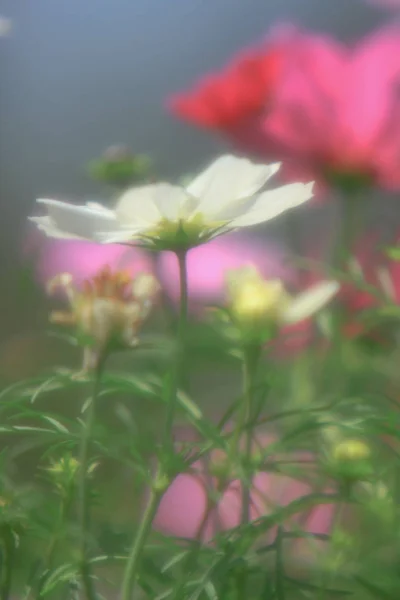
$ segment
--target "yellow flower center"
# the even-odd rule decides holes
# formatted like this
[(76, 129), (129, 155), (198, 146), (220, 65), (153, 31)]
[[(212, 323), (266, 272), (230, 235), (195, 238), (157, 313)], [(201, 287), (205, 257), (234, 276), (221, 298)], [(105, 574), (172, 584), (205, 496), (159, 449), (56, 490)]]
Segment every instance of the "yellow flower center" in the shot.
[(170, 220), (166, 218), (161, 219), (155, 228), (146, 232), (144, 239), (153, 241), (153, 243), (159, 244), (166, 249), (174, 249), (194, 247), (209, 240), (226, 222), (224, 221), (206, 221), (202, 213), (197, 213), (189, 218), (180, 218), (176, 220)]

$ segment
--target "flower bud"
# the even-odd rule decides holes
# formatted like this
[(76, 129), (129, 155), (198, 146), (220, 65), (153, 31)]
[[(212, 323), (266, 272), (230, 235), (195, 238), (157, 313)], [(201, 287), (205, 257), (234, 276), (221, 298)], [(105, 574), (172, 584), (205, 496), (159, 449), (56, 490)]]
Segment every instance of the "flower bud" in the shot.
[(94, 178), (101, 181), (118, 187), (125, 188), (129, 186), (133, 183), (147, 174), (150, 162), (146, 156), (134, 154), (127, 146), (118, 144), (108, 147), (101, 157), (91, 162), (88, 167), (90, 175)]
[(243, 325), (251, 324), (262, 325), (269, 323), (275, 323), (279, 321), (282, 313), (290, 300), (289, 296), (284, 288), (283, 283), (279, 280), (266, 281), (259, 274), (255, 268), (250, 267), (239, 270), (230, 272), (228, 276), (228, 291), (230, 298), (231, 311), (235, 321)]
[(251, 330), (259, 335), (271, 335), (271, 330), (290, 324), (295, 324), (310, 317), (324, 306), (337, 293), (339, 286), (335, 281), (324, 281), (312, 287), (299, 295), (291, 297), (280, 280), (264, 280), (253, 265), (229, 273), (227, 279), (228, 293), (232, 318), (242, 329)]
[(355, 439), (348, 439), (340, 442), (332, 449), (332, 466), (336, 477), (349, 482), (359, 480), (359, 481), (367, 479), (372, 475), (373, 471), (371, 460), (372, 454), (371, 449), (364, 441)]
[(344, 440), (337, 444), (333, 451), (333, 457), (335, 461), (340, 462), (354, 462), (371, 458), (371, 450), (369, 446), (364, 442), (360, 440), (353, 439), (351, 440)]
[[(64, 491), (70, 489), (76, 482), (78, 474), (80, 468), (80, 464), (78, 460), (70, 454), (66, 454), (56, 461), (53, 461), (49, 467), (46, 470), (52, 482), (59, 490)], [(98, 463), (92, 463), (87, 468), (86, 476), (90, 477), (98, 465)]]

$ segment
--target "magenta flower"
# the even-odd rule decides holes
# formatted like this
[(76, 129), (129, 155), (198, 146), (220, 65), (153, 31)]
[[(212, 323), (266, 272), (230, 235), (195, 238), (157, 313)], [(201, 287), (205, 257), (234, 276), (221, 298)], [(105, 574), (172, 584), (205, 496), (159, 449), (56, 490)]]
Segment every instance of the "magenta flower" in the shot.
[[(251, 264), (256, 266), (261, 275), (267, 278), (279, 278), (290, 281), (294, 276), (293, 272), (284, 263), (284, 251), (274, 243), (262, 241), (257, 241), (247, 236), (233, 234), (226, 237), (216, 239), (205, 245), (194, 248), (188, 253), (188, 278), (190, 299), (195, 303), (200, 304), (217, 302), (224, 297), (226, 272), (231, 269), (236, 269)], [(171, 252), (161, 254), (158, 263), (158, 277), (167, 293), (175, 302), (179, 297), (179, 277), (176, 256)]]
[(294, 176), (308, 179), (316, 179), (325, 184), (336, 185), (352, 189), (361, 185), (375, 185), (387, 188), (398, 188), (400, 184), (400, 106), (397, 87), (400, 79), (400, 29), (392, 25), (368, 36), (353, 47), (347, 47), (328, 37), (316, 36), (298, 33), (298, 42), (291, 56), (287, 57), (285, 73), (275, 91), (275, 101), (264, 121), (265, 141), (279, 148), (281, 157), (286, 158)]
[[(218, 532), (228, 530), (239, 525), (241, 520), (242, 500), (241, 482), (234, 478), (224, 486), (217, 504), (210, 508), (208, 503), (209, 491), (216, 492), (220, 487), (221, 480), (211, 474), (212, 469), (211, 465), (221, 458), (221, 451), (214, 451), (208, 461), (200, 460), (192, 464), (190, 472), (178, 475), (164, 495), (153, 523), (154, 528), (165, 534), (183, 538), (198, 538), (205, 542), (210, 541)], [(259, 471), (253, 478), (250, 496), (249, 516), (251, 521), (273, 513), (276, 508), (284, 506), (301, 497), (311, 493), (311, 486), (307, 483), (291, 476), (264, 471)], [(316, 534), (328, 534), (332, 523), (333, 509), (332, 505), (321, 505), (288, 520), (285, 524), (285, 528), (295, 531), (302, 530)], [(257, 445), (264, 448), (276, 440), (272, 436), (264, 435), (257, 440)], [(312, 468), (312, 456), (303, 452), (292, 456), (293, 461), (309, 461)]]

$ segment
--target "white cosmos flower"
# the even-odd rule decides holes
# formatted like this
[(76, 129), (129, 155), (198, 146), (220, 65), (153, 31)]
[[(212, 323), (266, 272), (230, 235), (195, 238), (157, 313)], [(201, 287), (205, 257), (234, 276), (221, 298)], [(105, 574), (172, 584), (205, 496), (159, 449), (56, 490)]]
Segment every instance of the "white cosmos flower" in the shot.
[(49, 235), (59, 237), (75, 237), (107, 242), (127, 243), (139, 239), (158, 244), (165, 248), (189, 247), (197, 245), (225, 232), (265, 222), (292, 208), (304, 203), (312, 197), (312, 184), (295, 183), (260, 192), (266, 183), (280, 168), (280, 163), (266, 165), (254, 164), (250, 160), (229, 155), (223, 155), (215, 161), (186, 187), (164, 183), (160, 183), (131, 188), (121, 195), (112, 211), (99, 205), (89, 204), (78, 206), (53, 200), (37, 200), (48, 207), (48, 216), (31, 218)]

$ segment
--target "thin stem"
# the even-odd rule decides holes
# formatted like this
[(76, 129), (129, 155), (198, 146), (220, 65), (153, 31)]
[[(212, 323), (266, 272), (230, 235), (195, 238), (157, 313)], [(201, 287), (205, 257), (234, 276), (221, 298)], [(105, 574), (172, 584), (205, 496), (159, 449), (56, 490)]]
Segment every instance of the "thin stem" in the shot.
[(45, 570), (39, 582), (37, 591), (35, 596), (36, 600), (42, 600), (43, 596), (43, 588), (46, 581), (46, 577), (53, 565), (55, 552), (59, 543), (61, 531), (64, 523), (67, 517), (67, 515), (71, 502), (71, 493), (69, 492), (62, 497), (59, 508), (59, 512), (56, 524), (45, 555), (44, 564), (44, 568)]
[[(188, 302), (187, 252), (184, 250), (176, 253), (179, 267), (180, 291), (180, 305), (176, 336), (177, 350), (177, 357), (173, 369), (167, 397), (167, 413), (162, 448), (167, 448), (173, 443), (172, 432), (175, 417), (177, 402), (177, 396), (184, 365), (185, 331), (187, 322)], [(135, 537), (125, 570), (122, 587), (121, 600), (131, 600), (137, 577), (142, 553), (161, 499), (166, 488), (164, 484), (160, 486), (157, 482), (163, 479), (163, 474), (158, 471), (152, 486), (151, 494), (139, 528)]]
[(94, 585), (88, 558), (88, 545), (87, 541), (90, 523), (90, 504), (89, 491), (87, 483), (89, 448), (94, 421), (97, 399), (100, 389), (102, 370), (103, 372), (103, 364), (99, 364), (95, 372), (93, 385), (93, 389), (91, 401), (87, 409), (86, 420), (81, 440), (80, 453), (78, 491), (78, 505), (80, 532), (80, 571), (86, 600), (96, 600), (97, 596)]
[(131, 600), (133, 593), (140, 565), (140, 561), (144, 547), (146, 541), (149, 533), (161, 499), (164, 491), (156, 486), (152, 486), (150, 497), (144, 513), (138, 530), (126, 565), (122, 587), (121, 600)]
[[(250, 463), (252, 443), (252, 428), (247, 426), (252, 416), (253, 406), (253, 394), (255, 386), (255, 377), (260, 353), (260, 349), (258, 345), (250, 345), (244, 349), (243, 364), (243, 399), (242, 410), (237, 424), (233, 442), (233, 448), (234, 456), (240, 454), (240, 447), (241, 437), (244, 431), (245, 439), (245, 452), (244, 456), (246, 471)], [(250, 486), (245, 485), (244, 480), (242, 483), (242, 508), (241, 521), (244, 525), (249, 522), (250, 492)]]
[(187, 251), (176, 253), (179, 269), (180, 293), (179, 315), (176, 334), (177, 352), (177, 359), (172, 374), (168, 400), (168, 409), (165, 427), (165, 442), (169, 442), (172, 438), (171, 434), (175, 416), (177, 401), (177, 394), (183, 370), (185, 342), (185, 333), (187, 321), (188, 307), (188, 287), (187, 264)]
[(12, 578), (12, 574), (14, 559), (15, 549), (13, 533), (10, 527), (6, 525), (2, 531), (2, 557), (0, 591), (0, 600), (9, 600), (11, 590)]
[(340, 201), (340, 222), (338, 235), (332, 261), (334, 267), (346, 271), (348, 260), (354, 249), (354, 242), (359, 231), (360, 227), (360, 197), (356, 194), (342, 194), (339, 199)]

